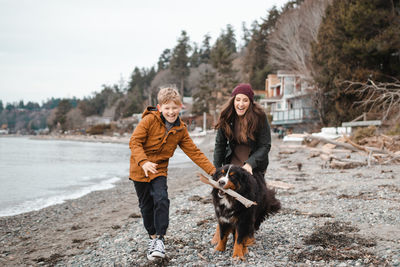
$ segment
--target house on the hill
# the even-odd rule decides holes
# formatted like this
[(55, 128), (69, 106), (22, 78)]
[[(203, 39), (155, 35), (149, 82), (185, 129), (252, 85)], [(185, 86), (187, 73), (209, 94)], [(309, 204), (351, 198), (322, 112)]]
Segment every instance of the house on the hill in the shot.
[[(270, 112), (273, 118), (271, 124), (273, 128), (281, 127), (299, 132), (306, 130), (318, 123), (318, 118), (317, 113), (313, 105), (311, 94), (312, 90), (306, 81), (303, 80), (300, 76), (288, 71), (279, 70), (277, 74), (269, 74), (266, 80), (264, 94), (260, 101), (261, 105), (263, 105), (266, 110)], [(256, 93), (260, 93), (258, 90)]]

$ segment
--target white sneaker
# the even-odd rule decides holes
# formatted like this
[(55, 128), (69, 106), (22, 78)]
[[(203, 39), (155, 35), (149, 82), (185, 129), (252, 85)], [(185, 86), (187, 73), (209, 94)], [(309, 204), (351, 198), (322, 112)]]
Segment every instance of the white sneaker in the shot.
[(154, 239), (150, 238), (148, 243), (148, 247), (147, 256), (148, 260), (152, 260), (151, 261), (155, 259), (152, 255), (153, 251), (154, 253), (154, 248), (156, 243), (156, 239)]
[(163, 258), (165, 257), (165, 248), (163, 240), (163, 238), (157, 238), (156, 237), (155, 242), (153, 249), (153, 252), (151, 254), (152, 257)]

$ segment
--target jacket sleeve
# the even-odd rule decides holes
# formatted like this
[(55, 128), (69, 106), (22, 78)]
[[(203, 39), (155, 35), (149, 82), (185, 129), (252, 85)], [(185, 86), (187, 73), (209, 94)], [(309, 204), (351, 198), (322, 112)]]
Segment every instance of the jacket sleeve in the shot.
[(225, 159), (226, 154), (227, 140), (227, 139), (221, 128), (219, 128), (216, 135), (215, 143), (213, 160), (215, 167), (219, 168), (220, 167), (221, 167)]
[(188, 132), (186, 127), (185, 126), (183, 137), (179, 143), (180, 148), (181, 148), (188, 157), (197, 165), (204, 170), (207, 174), (211, 175), (215, 173), (216, 168), (214, 166), (208, 159), (200, 149), (195, 145)]
[(132, 155), (135, 161), (140, 166), (142, 166), (148, 159), (146, 154), (144, 150), (144, 144), (147, 140), (148, 133), (149, 131), (151, 116), (148, 115), (143, 118), (136, 127), (132, 135), (131, 135), (129, 143), (129, 147), (131, 150)]
[(256, 150), (249, 158), (246, 162), (247, 163), (251, 165), (253, 169), (257, 167), (259, 162), (269, 161), (268, 160), (268, 154), (271, 148), (271, 138), (270, 127), (267, 119), (266, 122), (263, 127), (259, 130), (257, 135), (256, 138), (256, 145), (257, 149)]

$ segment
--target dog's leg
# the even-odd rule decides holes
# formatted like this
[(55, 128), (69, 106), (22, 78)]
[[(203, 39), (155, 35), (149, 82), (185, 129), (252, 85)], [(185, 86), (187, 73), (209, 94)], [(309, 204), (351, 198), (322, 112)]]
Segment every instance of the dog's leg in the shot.
[(238, 239), (239, 233), (238, 235), (238, 231), (236, 231), (235, 236), (235, 240), (233, 250), (233, 255), (232, 257), (236, 259), (244, 260), (245, 259), (244, 256), (247, 252), (247, 249), (244, 244), (244, 240), (239, 241)]
[(246, 247), (249, 246), (253, 245), (255, 242), (255, 238), (253, 237), (247, 237), (244, 239), (244, 243)]
[(211, 241), (211, 244), (215, 245), (216, 244), (220, 241), (220, 231), (219, 224), (217, 224), (216, 230), (214, 235)]
[(226, 247), (226, 242), (227, 244), (228, 237), (232, 230), (228, 225), (219, 225), (219, 231), (220, 233), (218, 243), (216, 247), (215, 246), (215, 251), (225, 251)]
[[(254, 229), (251, 224), (248, 223), (247, 219), (245, 220), (240, 220), (237, 225), (235, 233), (235, 239), (233, 255), (234, 258), (238, 258), (242, 260), (244, 260), (244, 256), (248, 253), (248, 249), (247, 247), (253, 244), (254, 244), (255, 239), (254, 238)], [(246, 218), (250, 217), (250, 214), (246, 214), (248, 215), (243, 217)]]
[(243, 241), (244, 247), (244, 254), (245, 256), (248, 252), (248, 248), (246, 247), (253, 245), (255, 242), (255, 238), (253, 237), (245, 237)]

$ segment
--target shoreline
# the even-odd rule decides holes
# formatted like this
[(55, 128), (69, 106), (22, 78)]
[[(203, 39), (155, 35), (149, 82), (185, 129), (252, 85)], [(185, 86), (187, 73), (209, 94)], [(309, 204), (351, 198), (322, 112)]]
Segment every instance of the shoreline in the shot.
[[(78, 190), (67, 193), (61, 196), (56, 196), (40, 197), (36, 199), (32, 200), (27, 200), (16, 205), (11, 209), (4, 209), (0, 212), (14, 213), (15, 214), (2, 215), (0, 214), (0, 218), (16, 216), (27, 213), (32, 212), (39, 211), (46, 208), (56, 205), (60, 205), (66, 202), (71, 200), (75, 200), (83, 197), (93, 192), (100, 191), (108, 190), (114, 188), (123, 178), (121, 177), (113, 176), (99, 182), (99, 185), (93, 185), (82, 187)], [(23, 207), (27, 205), (31, 206), (22, 212)]]
[[(124, 144), (128, 145), (129, 141), (129, 138), (123, 137), (101, 136), (95, 136), (97, 135), (89, 136), (67, 135), (42, 135), (38, 136), (32, 135), (8, 135), (6, 136), (0, 136), (7, 138), (26, 138), (36, 140), (48, 140), (86, 142), (90, 143), (94, 142), (99, 143)], [(32, 212), (36, 212), (49, 207), (56, 205), (64, 204), (65, 202), (78, 199), (83, 197), (93, 192), (98, 191), (102, 191), (111, 189), (117, 186), (123, 178), (118, 176), (119, 181), (113, 181), (110, 186), (108, 181), (117, 178), (115, 177), (111, 177), (105, 181), (107, 181), (107, 188), (101, 189), (88, 189), (89, 191), (81, 194), (77, 191), (70, 194), (69, 195), (79, 194), (75, 197), (71, 197), (65, 196), (62, 200), (58, 200), (58, 203), (46, 204), (41, 205), (42, 207), (24, 211), (13, 214), (5, 215), (0, 215), (0, 219), (2, 218), (16, 216), (27, 213)], [(197, 145), (201, 145), (205, 138), (205, 136), (197, 136), (199, 135), (193, 137), (193, 139)], [(86, 191), (87, 187), (83, 187), (82, 190)], [(33, 200), (29, 202), (34, 202), (37, 200)], [(23, 205), (25, 203), (21, 203), (19, 206)], [(187, 162), (183, 162), (183, 164), (187, 164)], [(181, 164), (179, 164), (179, 167), (182, 167)], [(129, 162), (126, 164), (129, 165)], [(214, 138), (214, 136), (211, 137)]]
[[(360, 266), (380, 265), (395, 266), (400, 265), (400, 214), (399, 203), (400, 165), (390, 165), (365, 167), (343, 170), (322, 168), (320, 158), (312, 156), (312, 151), (300, 145), (288, 145), (274, 139), (270, 157), (270, 164), (266, 176), (267, 183), (272, 181), (290, 184), (291, 188), (277, 188), (277, 198), (281, 201), (283, 208), (278, 214), (267, 219), (255, 235), (256, 243), (250, 247), (245, 263), (232, 261), (232, 244), (228, 242), (227, 252), (215, 253), (210, 243), (216, 224), (212, 205), (210, 201), (210, 187), (201, 183), (195, 174), (202, 171), (192, 163), (169, 169), (168, 177), (169, 197), (171, 201), (170, 224), (166, 238), (167, 258), (160, 266), (206, 265), (269, 266)], [(114, 266), (148, 266), (146, 255), (146, 234), (143, 226), (133, 185), (126, 176), (111, 189), (92, 192), (82, 197), (36, 211), (0, 219), (0, 241), (3, 247), (0, 251), (0, 264), (7, 266), (29, 266), (33, 265), (58, 266)], [(212, 158), (213, 139), (211, 135), (204, 138), (199, 146), (208, 158)], [(297, 170), (298, 162), (302, 162), (302, 170)], [(325, 226), (331, 226), (331, 232), (326, 231)], [(320, 239), (310, 239), (317, 234)], [(348, 228), (339, 228), (344, 224)]]
[[(58, 255), (65, 257), (72, 257), (82, 251), (95, 246), (97, 239), (105, 234), (112, 236), (117, 235), (120, 228), (125, 227), (141, 216), (133, 184), (128, 177), (119, 179), (113, 188), (91, 192), (78, 198), (66, 200), (62, 203), (49, 206), (39, 210), (22, 213), (17, 215), (0, 217), (0, 242), (5, 246), (0, 254), (0, 263), (9, 266), (17, 266), (36, 265), (44, 259), (51, 259)], [(169, 170), (169, 178), (168, 182), (170, 198), (180, 193), (194, 184), (202, 184), (194, 177), (180, 175), (182, 170), (186, 170), (189, 175), (194, 167), (189, 163)], [(182, 179), (191, 180), (191, 183), (181, 183)], [(53, 265), (51, 261), (44, 265)]]
[[(43, 264), (52, 265), (59, 260), (58, 255), (69, 258), (87, 249), (94, 248), (98, 239), (103, 235), (115, 236), (121, 228), (125, 227), (141, 217), (133, 184), (129, 179), (128, 175), (120, 179), (111, 189), (93, 191), (78, 198), (66, 200), (62, 203), (53, 205), (37, 210), (10, 216), (0, 217), (0, 242), (3, 246), (3, 251), (0, 250), (0, 264), (7, 266), (22, 266)], [(187, 162), (175, 167), (171, 166), (168, 172), (168, 191), (171, 198), (195, 185), (201, 185), (196, 176), (191, 175), (196, 171), (203, 171), (191, 162)], [(208, 138), (214, 139), (214, 135), (201, 139), (199, 146), (209, 159), (211, 155), (209, 149), (211, 142), (203, 142)], [(125, 141), (113, 138), (102, 141), (113, 143), (120, 143)], [(47, 138), (45, 139), (70, 141), (66, 138), (58, 139)], [(85, 140), (77, 140), (75, 137), (73, 141), (87, 141)]]

